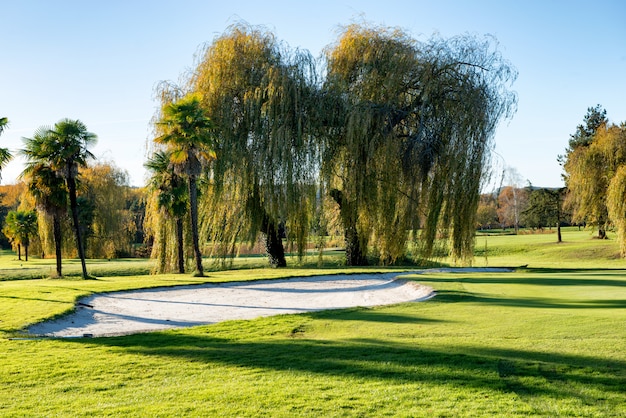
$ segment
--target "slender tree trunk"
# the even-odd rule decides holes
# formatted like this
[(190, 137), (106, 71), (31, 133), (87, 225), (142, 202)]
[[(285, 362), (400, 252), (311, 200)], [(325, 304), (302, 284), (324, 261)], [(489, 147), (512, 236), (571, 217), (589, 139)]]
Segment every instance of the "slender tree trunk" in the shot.
[(18, 243), (17, 245), (18, 255), (18, 259), (19, 261), (23, 260), (21, 258), (21, 244)]
[(200, 277), (204, 277), (202, 262), (202, 255), (200, 251), (199, 242), (198, 221), (197, 198), (197, 194), (196, 175), (189, 175), (189, 185), (190, 207), (191, 226), (192, 234), (192, 240), (196, 266), (195, 276)]
[(176, 217), (176, 226), (177, 246), (178, 268), (180, 274), (185, 274), (184, 246), (183, 231), (183, 221), (182, 217)]
[(160, 222), (159, 239), (160, 244), (158, 248), (159, 249), (158, 258), (158, 273), (166, 273), (167, 244), (166, 235), (166, 223), (163, 221)]
[(80, 228), (78, 212), (77, 198), (76, 193), (76, 183), (74, 177), (70, 175), (66, 178), (69, 194), (70, 202), (70, 206), (77, 246), (78, 253), (81, 263), (82, 273), (84, 280), (89, 278), (86, 267), (84, 250)]
[(59, 217), (56, 213), (53, 216), (53, 233), (55, 248), (56, 264), (57, 276), (62, 278), (62, 254), (61, 250), (62, 244), (62, 238), (61, 225)]
[(265, 215), (262, 227), (263, 229), (262, 234), (263, 234), (265, 250), (268, 256), (268, 261), (272, 267), (277, 268), (286, 267), (286, 261), (283, 243), (278, 229), (275, 223), (270, 221), (268, 217)]
[(353, 206), (348, 203), (340, 190), (334, 189), (330, 192), (331, 197), (335, 200), (339, 207), (342, 224), (344, 231), (346, 261), (346, 265), (351, 266), (363, 266), (368, 264), (366, 253), (366, 248), (362, 248), (360, 237), (359, 238), (356, 222), (357, 215), (355, 215)]
[(25, 243), (24, 247), (25, 251), (25, 261), (28, 261), (28, 250), (29, 244)]

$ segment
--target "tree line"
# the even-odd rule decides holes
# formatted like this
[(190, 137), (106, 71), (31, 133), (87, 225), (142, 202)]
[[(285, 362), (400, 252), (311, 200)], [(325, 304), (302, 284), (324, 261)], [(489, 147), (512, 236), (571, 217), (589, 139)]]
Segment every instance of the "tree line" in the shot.
[(626, 121), (620, 124), (610, 123), (605, 109), (600, 105), (588, 108), (582, 124), (578, 125), (570, 138), (564, 155), (557, 157), (563, 169), (564, 188), (538, 188), (531, 185), (522, 187), (514, 185), (501, 188), (495, 193), (482, 195), (477, 214), (477, 227), (486, 229), (494, 227), (512, 228), (516, 230), (521, 226), (532, 228), (558, 227), (562, 225), (582, 225), (593, 228), (597, 233), (596, 238), (607, 239), (606, 231), (612, 229), (616, 231), (621, 247), (622, 257), (626, 255)]
[[(302, 257), (312, 244), (321, 252), (329, 236), (341, 234), (347, 265), (384, 264), (431, 257), (442, 243), (459, 262), (472, 258), (475, 228), (498, 220), (515, 228), (521, 224), (538, 228), (572, 222), (596, 226), (602, 238), (607, 227), (616, 227), (622, 243), (626, 234), (623, 192), (626, 187), (624, 160), (625, 125), (609, 124), (602, 107), (591, 108), (571, 138), (566, 154), (560, 157), (566, 180), (565, 189), (503, 188), (497, 197), (478, 194), (488, 171), (495, 127), (515, 111), (516, 95), (509, 89), (517, 73), (499, 53), (493, 39), (464, 36), (418, 42), (401, 29), (355, 24), (344, 27), (319, 60), (306, 51), (291, 48), (264, 28), (237, 23), (203, 47), (193, 69), (177, 84), (161, 81), (156, 90), (160, 105), (153, 119), (154, 133), (150, 156), (145, 165), (151, 175), (145, 190), (132, 191), (123, 172), (108, 163), (87, 164), (93, 157), (88, 147), (97, 139), (81, 121), (65, 119), (37, 130), (20, 151), (28, 162), (21, 178), (25, 188), (19, 207), (6, 214), (4, 231), (18, 250), (31, 246), (33, 234), (41, 252), (57, 256), (57, 275), (62, 275), (61, 258), (71, 250), (80, 258), (84, 277), (89, 277), (84, 260), (88, 256), (115, 256), (125, 252), (139, 238), (149, 242), (156, 272), (186, 272), (192, 259), (194, 274), (203, 275), (202, 257), (210, 256), (227, 266), (245, 245), (261, 242), (273, 267), (286, 266), (285, 251), (294, 251)], [(0, 148), (0, 167), (12, 157), (8, 150)], [(0, 118), (0, 134), (9, 120)]]
[[(151, 172), (151, 196), (147, 204), (147, 228), (155, 236), (154, 257), (158, 259), (159, 271), (184, 270), (180, 261), (184, 246), (196, 252), (196, 239), (201, 236), (207, 252), (228, 263), (243, 243), (263, 242), (271, 266), (285, 266), (285, 244), (302, 256), (315, 231), (320, 241), (331, 226), (343, 234), (347, 265), (390, 264), (410, 256), (420, 258), (432, 255), (436, 240), (446, 241), (455, 259), (471, 258), (479, 187), (488, 163), (493, 134), (499, 121), (513, 114), (517, 97), (508, 89), (517, 74), (489, 38), (466, 36), (418, 42), (400, 29), (355, 24), (344, 27), (336, 42), (326, 47), (320, 64), (306, 51), (290, 48), (264, 28), (237, 23), (204, 47), (193, 69), (180, 84), (162, 83), (157, 91), (162, 105), (155, 119), (154, 153), (147, 165)], [(180, 232), (181, 218), (189, 232)], [(182, 182), (188, 182), (187, 191), (183, 193)], [(174, 107), (183, 113), (173, 116)]]
[[(34, 246), (40, 255), (54, 254), (56, 259), (56, 275), (62, 276), (62, 257), (80, 257), (83, 277), (89, 278), (85, 261), (86, 257), (112, 258), (131, 254), (131, 242), (136, 241), (136, 234), (141, 228), (141, 195), (129, 187), (127, 175), (110, 163), (99, 162), (88, 164), (93, 155), (88, 149), (97, 139), (80, 120), (63, 119), (52, 127), (42, 126), (29, 138), (23, 138), (24, 148), (18, 152), (26, 158), (26, 166), (20, 176), (20, 184), (2, 187), (0, 211), (4, 221), (3, 231), (17, 251), (20, 259), (23, 246), (27, 262), (29, 247)], [(12, 158), (12, 154), (6, 149), (0, 149), (1, 167)], [(8, 126), (8, 118), (1, 118), (1, 128)]]
[[(272, 267), (286, 266), (286, 248), (302, 256), (312, 241), (322, 250), (326, 236), (335, 231), (343, 236), (347, 265), (391, 264), (408, 258), (429, 258), (439, 243), (447, 244), (455, 260), (472, 258), (476, 215), (481, 182), (488, 168), (495, 129), (502, 119), (513, 116), (517, 96), (509, 89), (517, 74), (512, 65), (501, 56), (493, 39), (466, 35), (445, 39), (437, 36), (421, 43), (400, 29), (355, 23), (344, 27), (333, 44), (326, 47), (321, 59), (314, 59), (309, 52), (291, 48), (267, 29), (238, 22), (205, 46), (193, 69), (177, 84), (162, 81), (156, 91), (161, 104), (154, 118), (154, 139), (146, 166), (150, 172), (145, 207), (144, 231), (151, 241), (158, 272), (187, 270), (186, 261), (193, 258), (195, 274), (203, 275), (202, 256), (212, 255), (227, 265), (244, 245), (262, 241)], [(82, 262), (84, 277), (89, 277), (84, 262), (88, 232), (84, 218), (87, 205), (78, 201), (90, 193), (79, 191), (91, 156), (88, 147), (96, 138), (80, 121), (67, 119), (36, 131), (21, 151), (28, 161), (22, 177), (39, 215), (39, 230), (50, 230), (58, 261), (57, 272), (61, 276), (62, 219), (69, 220), (77, 253)], [(91, 203), (101, 197), (94, 193)]]

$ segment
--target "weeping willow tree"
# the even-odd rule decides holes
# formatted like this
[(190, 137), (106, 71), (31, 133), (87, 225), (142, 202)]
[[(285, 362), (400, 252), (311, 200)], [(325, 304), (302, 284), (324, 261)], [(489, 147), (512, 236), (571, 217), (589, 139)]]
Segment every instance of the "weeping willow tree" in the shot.
[(619, 232), (624, 225), (623, 210), (624, 195), (620, 193), (623, 188), (624, 172), (622, 167), (626, 166), (626, 125), (619, 126), (603, 122), (585, 145), (575, 147), (568, 153), (564, 166), (568, 191), (566, 203), (573, 212), (573, 222), (586, 223), (598, 229), (598, 238), (606, 238), (606, 229), (613, 224), (617, 226), (621, 241), (623, 232)]
[(620, 245), (620, 253), (623, 258), (626, 258), (626, 199), (624, 198), (626, 195), (626, 164), (619, 166), (616, 172), (610, 183), (607, 195), (607, 204), (610, 216), (616, 226), (618, 238)]
[(200, 212), (204, 232), (215, 243), (213, 250), (222, 256), (233, 255), (241, 242), (254, 243), (260, 234), (272, 267), (281, 267), (286, 265), (281, 229), (285, 229), (287, 238), (296, 246), (300, 254), (304, 252), (309, 225), (310, 205), (314, 204), (315, 148), (310, 136), (312, 121), (310, 114), (316, 91), (314, 62), (309, 53), (291, 50), (276, 40), (273, 34), (262, 28), (238, 24), (231, 27), (206, 47), (190, 81), (190, 90), (202, 95), (202, 103), (215, 126), (215, 159)]
[(93, 209), (91, 222), (87, 226), (90, 233), (85, 236), (85, 248), (87, 256), (91, 258), (113, 258), (130, 255), (131, 249), (131, 241), (136, 229), (131, 212), (126, 205), (129, 199), (129, 182), (127, 173), (109, 162), (98, 162), (80, 170), (81, 182), (79, 189), (79, 195), (83, 202), (87, 202)]
[(392, 263), (405, 255), (408, 236), (415, 237), (421, 249), (421, 256), (428, 257), (432, 255), (436, 238), (442, 234), (448, 238), (452, 255), (458, 259), (468, 259), (472, 254), (474, 221), (482, 178), (487, 166), (492, 137), (499, 120), (512, 114), (517, 99), (506, 86), (516, 78), (516, 73), (489, 41), (466, 36), (449, 39), (434, 39), (424, 44), (418, 43), (401, 30), (355, 24), (345, 27), (337, 42), (326, 49), (327, 76), (323, 88), (324, 133), (322, 175), (325, 188), (338, 205), (345, 236), (347, 265), (366, 265), (370, 241), (381, 263)]

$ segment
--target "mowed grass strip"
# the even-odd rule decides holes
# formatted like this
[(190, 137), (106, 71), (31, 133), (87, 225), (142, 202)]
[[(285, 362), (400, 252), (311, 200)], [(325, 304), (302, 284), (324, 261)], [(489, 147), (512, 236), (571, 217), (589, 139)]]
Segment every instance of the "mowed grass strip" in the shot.
[[(112, 338), (52, 340), (10, 340), (17, 330), (38, 318), (55, 315), (72, 304), (77, 294), (118, 289), (194, 282), (193, 278), (179, 275), (100, 278), (95, 281), (65, 280), (26, 280), (0, 283), (0, 306), (10, 299), (12, 308), (2, 310), (0, 326), (5, 338), (0, 339), (0, 416), (451, 416), (578, 416), (617, 417), (626, 415), (626, 274), (615, 260), (611, 269), (605, 269), (605, 260), (585, 262), (585, 270), (561, 261), (557, 269), (524, 251), (523, 258), (504, 255), (507, 261), (530, 265), (513, 273), (432, 274), (416, 275), (412, 279), (435, 288), (438, 296), (428, 301), (373, 308), (360, 308), (230, 322), (173, 331)], [(234, 280), (316, 273), (315, 269), (280, 271), (266, 269), (214, 272), (208, 280)], [(597, 245), (596, 241), (581, 239), (582, 245)]]

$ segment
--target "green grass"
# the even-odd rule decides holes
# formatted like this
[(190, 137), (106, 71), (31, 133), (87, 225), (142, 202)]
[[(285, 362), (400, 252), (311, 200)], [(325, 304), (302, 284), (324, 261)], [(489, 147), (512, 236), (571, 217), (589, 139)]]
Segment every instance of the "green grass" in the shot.
[[(616, 242), (590, 240), (588, 232), (565, 231), (565, 244), (552, 244), (553, 235), (493, 236), (487, 242), (489, 265), (529, 265), (512, 273), (432, 274), (414, 276), (414, 280), (436, 288), (437, 296), (429, 301), (373, 308), (359, 308), (229, 322), (180, 330), (113, 338), (16, 340), (19, 328), (70, 309), (76, 297), (92, 292), (200, 282), (192, 277), (182, 275), (101, 277), (97, 280), (59, 279), (0, 281), (0, 416), (404, 416), (445, 417), (468, 416), (545, 416), (624, 417), (626, 412), (626, 262), (615, 258)], [(248, 269), (209, 273), (208, 281), (237, 280), (342, 271), (291, 268), (286, 270)]]

